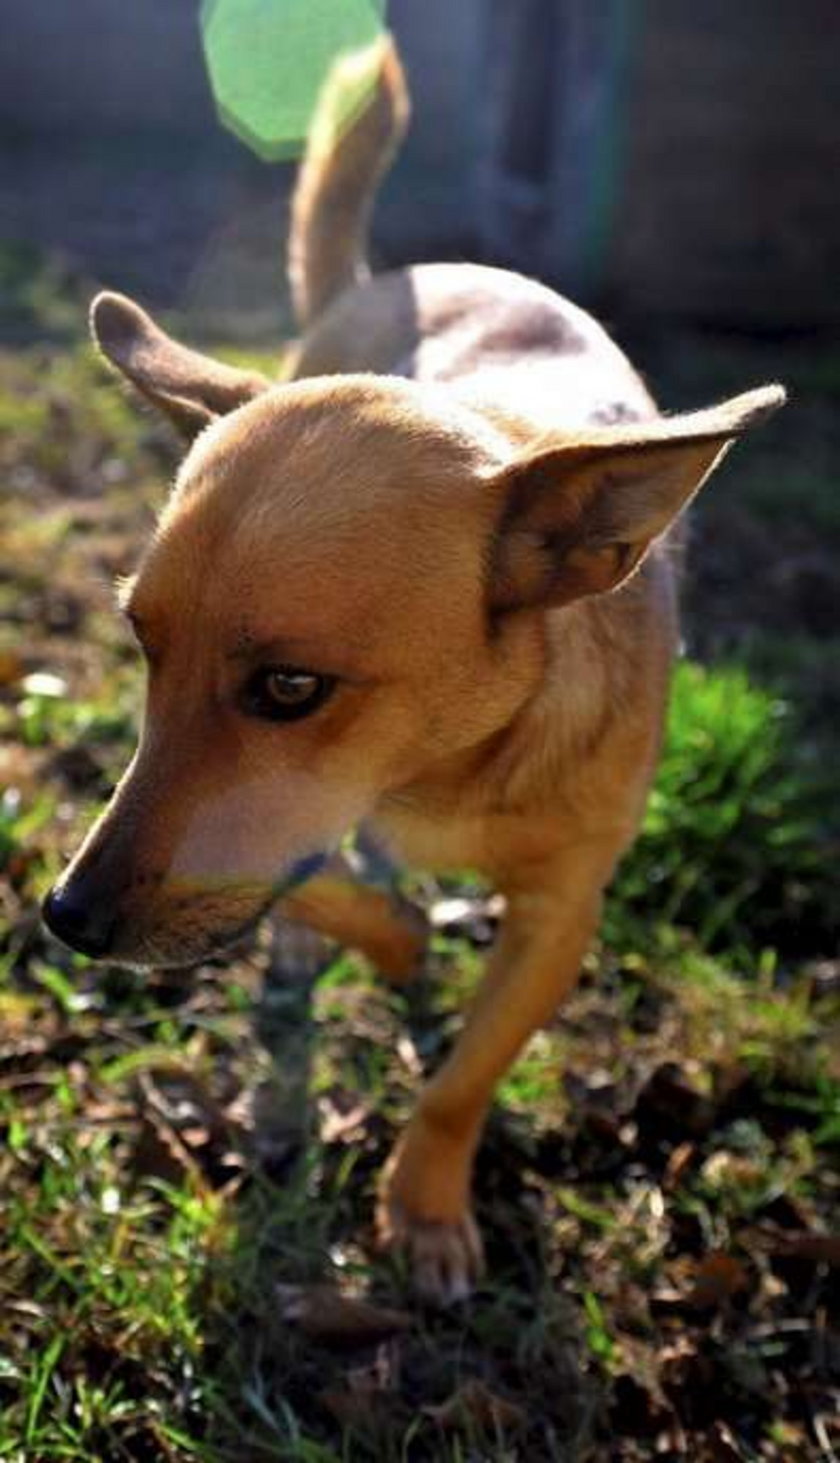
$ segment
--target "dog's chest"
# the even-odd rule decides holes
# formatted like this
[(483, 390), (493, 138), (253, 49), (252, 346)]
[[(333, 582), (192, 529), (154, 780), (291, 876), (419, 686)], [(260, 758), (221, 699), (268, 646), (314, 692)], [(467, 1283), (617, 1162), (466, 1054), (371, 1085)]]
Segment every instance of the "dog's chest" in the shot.
[(485, 868), (488, 843), (488, 820), (484, 818), (447, 817), (445, 813), (434, 817), (422, 816), (410, 810), (391, 810), (376, 819), (373, 825), (376, 835), (401, 863), (414, 867), (438, 870), (470, 867)]
[(374, 836), (399, 863), (409, 867), (437, 872), (448, 872), (469, 869), (485, 875), (492, 881), (516, 863), (530, 863), (556, 844), (561, 817), (523, 816), (519, 813), (486, 813), (471, 815), (455, 810), (450, 814), (443, 808), (436, 808), (433, 814), (392, 805), (373, 820), (370, 826)]

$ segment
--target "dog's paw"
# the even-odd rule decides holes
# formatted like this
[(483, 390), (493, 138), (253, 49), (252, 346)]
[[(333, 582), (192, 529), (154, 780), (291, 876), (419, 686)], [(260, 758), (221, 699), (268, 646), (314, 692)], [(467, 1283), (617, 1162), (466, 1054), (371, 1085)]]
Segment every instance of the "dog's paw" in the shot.
[(405, 1256), (415, 1291), (422, 1300), (437, 1306), (446, 1306), (467, 1299), (483, 1271), (483, 1249), (479, 1231), (471, 1213), (467, 1209), (459, 1219), (452, 1222), (419, 1218), (410, 1214), (401, 1203), (393, 1198), (385, 1198), (380, 1203), (377, 1213), (377, 1229), (381, 1246)]

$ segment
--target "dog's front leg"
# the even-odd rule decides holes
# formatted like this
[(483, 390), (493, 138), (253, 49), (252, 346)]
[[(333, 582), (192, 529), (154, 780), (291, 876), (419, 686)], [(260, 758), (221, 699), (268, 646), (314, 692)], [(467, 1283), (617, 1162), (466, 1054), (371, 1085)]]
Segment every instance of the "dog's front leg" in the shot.
[(407, 1253), (416, 1288), (426, 1297), (441, 1304), (465, 1296), (482, 1268), (481, 1241), (469, 1206), (472, 1162), (495, 1086), (533, 1032), (548, 1021), (576, 981), (599, 918), (603, 888), (612, 871), (618, 849), (613, 842), (571, 850), (548, 869), (543, 868), (527, 889), (518, 880), (507, 883), (508, 913), (486, 975), (450, 1056), (422, 1093), (418, 1107), (383, 1173), (377, 1224), (384, 1243)]
[(400, 895), (361, 884), (348, 873), (337, 867), (316, 876), (282, 899), (279, 910), (289, 918), (304, 923), (320, 933), (364, 954), (385, 977), (394, 982), (401, 982), (411, 977), (421, 964), (427, 937), (425, 918), (420, 910)]

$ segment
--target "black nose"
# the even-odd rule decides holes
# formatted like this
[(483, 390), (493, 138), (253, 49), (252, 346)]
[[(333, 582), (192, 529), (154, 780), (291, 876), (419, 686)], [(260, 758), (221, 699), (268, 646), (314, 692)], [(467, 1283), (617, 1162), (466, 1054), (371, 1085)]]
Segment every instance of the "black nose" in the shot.
[(42, 912), (44, 920), (51, 932), (72, 949), (95, 958), (103, 957), (111, 948), (116, 922), (112, 910), (99, 901), (86, 901), (73, 893), (70, 887), (52, 889), (43, 903)]

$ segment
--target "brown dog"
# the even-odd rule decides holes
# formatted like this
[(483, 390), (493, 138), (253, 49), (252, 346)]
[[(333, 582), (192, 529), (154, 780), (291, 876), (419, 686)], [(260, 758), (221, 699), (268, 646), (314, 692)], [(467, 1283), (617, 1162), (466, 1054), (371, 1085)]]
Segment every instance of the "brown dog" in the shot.
[(282, 894), (288, 913), (363, 951), (392, 978), (410, 974), (422, 955), (421, 921), (380, 892), (351, 885), (330, 867), (313, 877), (317, 862), (363, 819), (403, 858), (425, 866), (481, 869), (507, 897), (507, 916), (486, 976), (451, 1055), (426, 1088), (384, 1175), (379, 1218), (383, 1238), (407, 1249), (419, 1289), (438, 1300), (464, 1295), (480, 1266), (480, 1242), (470, 1211), (470, 1169), (493, 1088), (533, 1031), (548, 1020), (574, 983), (599, 917), (602, 891), (638, 826), (657, 755), (675, 633), (674, 591), (665, 535), (733, 440), (782, 404), (782, 388), (769, 386), (692, 415), (663, 418), (627, 360), (591, 317), (540, 285), (500, 270), (458, 265), (423, 266), (370, 280), (363, 259), (367, 216), (377, 182), (401, 133), (407, 107), (398, 63), (387, 43), (366, 56), (376, 84), (362, 113), (342, 131), (333, 122), (347, 79), (339, 69), (323, 103), (295, 197), (291, 250), (293, 292), (305, 333), (290, 384), (220, 365), (173, 342), (130, 300), (103, 294), (93, 303), (93, 331), (103, 353), (193, 441), (124, 606), (148, 662), (148, 702), (140, 746), (112, 802), (44, 906), (48, 925), (69, 944), (93, 956), (139, 964), (192, 962), (231, 938)]

